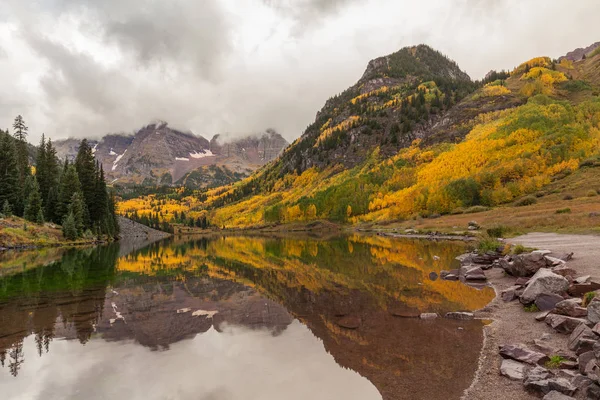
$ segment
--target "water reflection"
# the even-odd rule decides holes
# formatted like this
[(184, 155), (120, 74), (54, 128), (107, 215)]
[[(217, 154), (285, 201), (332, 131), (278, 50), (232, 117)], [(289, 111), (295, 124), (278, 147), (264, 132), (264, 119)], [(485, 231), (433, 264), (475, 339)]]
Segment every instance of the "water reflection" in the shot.
[[(481, 322), (429, 321), (399, 317), (414, 313), (477, 309), (494, 297), (491, 289), (477, 290), (464, 285), (430, 278), (453, 263), (453, 258), (464, 249), (458, 244), (391, 239), (382, 237), (357, 235), (329, 240), (278, 238), (223, 237), (156, 243), (128, 254), (117, 245), (85, 250), (70, 250), (59, 254), (55, 263), (44, 259), (41, 267), (0, 259), (0, 357), (0, 391), (16, 398), (79, 398), (88, 393), (81, 376), (75, 380), (66, 380), (52, 373), (68, 365), (84, 374), (87, 368), (104, 371), (116, 363), (144, 371), (151, 362), (154, 368), (142, 377), (108, 372), (97, 379), (109, 379), (115, 387), (100, 387), (98, 398), (113, 394), (118, 398), (166, 398), (177, 387), (175, 398), (235, 399), (248, 398), (334, 398), (435, 399), (458, 398), (473, 376), (482, 339)], [(177, 380), (202, 365), (208, 379)], [(39, 375), (49, 378), (56, 392), (48, 392)], [(156, 388), (142, 385), (126, 386), (137, 378)], [(261, 380), (264, 373), (272, 378), (266, 383)], [(217, 380), (213, 375), (230, 377)]]

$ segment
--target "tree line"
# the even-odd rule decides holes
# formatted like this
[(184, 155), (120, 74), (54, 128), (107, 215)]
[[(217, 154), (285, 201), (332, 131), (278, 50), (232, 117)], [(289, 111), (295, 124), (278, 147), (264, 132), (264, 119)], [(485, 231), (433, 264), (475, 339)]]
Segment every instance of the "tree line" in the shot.
[(75, 160), (71, 163), (66, 158), (63, 163), (59, 160), (51, 140), (42, 136), (33, 165), (30, 161), (27, 141), (28, 129), (22, 116), (15, 117), (12, 134), (0, 130), (0, 199), (1, 213), (5, 216), (15, 215), (37, 224), (50, 222), (61, 225), (65, 238), (72, 240), (83, 237), (103, 236), (116, 237), (120, 231), (116, 217), (114, 193), (108, 191), (102, 165), (95, 160), (92, 149), (86, 139), (82, 140)]

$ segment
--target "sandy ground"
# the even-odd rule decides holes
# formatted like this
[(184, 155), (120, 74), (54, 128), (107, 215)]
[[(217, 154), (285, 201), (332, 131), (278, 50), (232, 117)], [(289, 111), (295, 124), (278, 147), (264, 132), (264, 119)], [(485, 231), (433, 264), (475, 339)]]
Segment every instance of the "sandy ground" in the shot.
[[(514, 400), (539, 398), (525, 392), (521, 383), (513, 381), (499, 375), (499, 370), (502, 359), (497, 352), (500, 345), (515, 343), (524, 343), (535, 349), (533, 340), (541, 338), (544, 333), (551, 333), (552, 337), (545, 343), (557, 351), (568, 351), (567, 345), (568, 335), (557, 334), (543, 322), (537, 322), (534, 318), (536, 314), (526, 312), (517, 300), (506, 304), (498, 297), (478, 313), (478, 317), (489, 317), (494, 321), (485, 327), (485, 339), (480, 360), (480, 366), (473, 383), (465, 392), (463, 399), (474, 400), (485, 400), (508, 399)], [(591, 275), (593, 280), (600, 280), (600, 236), (565, 235), (546, 233), (532, 233), (509, 240), (509, 242), (539, 249), (547, 249), (556, 254), (574, 252), (574, 258), (567, 264), (578, 272), (578, 276)], [(511, 286), (515, 279), (505, 275), (498, 269), (492, 269), (486, 272), (489, 282), (493, 284), (498, 295), (503, 289)], [(576, 397), (583, 398), (580, 392)]]

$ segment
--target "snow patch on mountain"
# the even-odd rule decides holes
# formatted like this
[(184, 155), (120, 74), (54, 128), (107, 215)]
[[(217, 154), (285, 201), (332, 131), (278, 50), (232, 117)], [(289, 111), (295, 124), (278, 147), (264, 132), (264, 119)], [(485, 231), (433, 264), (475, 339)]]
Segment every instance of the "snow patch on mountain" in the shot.
[(209, 157), (216, 156), (209, 150), (205, 150), (201, 153), (194, 151), (194, 153), (189, 152), (190, 157), (197, 159), (203, 158), (205, 157)]

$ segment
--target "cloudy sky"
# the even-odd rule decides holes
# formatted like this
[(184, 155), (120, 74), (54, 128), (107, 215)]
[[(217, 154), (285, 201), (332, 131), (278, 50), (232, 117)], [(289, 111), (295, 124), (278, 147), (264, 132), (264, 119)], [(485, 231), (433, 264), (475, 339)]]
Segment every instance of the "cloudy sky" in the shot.
[(75, 137), (97, 137), (108, 132), (131, 132), (152, 120), (161, 119), (176, 127), (209, 137), (215, 133), (239, 133), (260, 131), (272, 126), (290, 140), (299, 136), (328, 98), (353, 84), (361, 75), (370, 59), (393, 52), (404, 46), (426, 43), (452, 58), (476, 80), (492, 69), (510, 68), (536, 55), (557, 57), (575, 48), (586, 46), (600, 39), (600, 1), (590, 0), (231, 0), (0, 0), (0, 127), (9, 127), (16, 114), (22, 114), (31, 129), (30, 141), (36, 142), (43, 131), (54, 138)]

